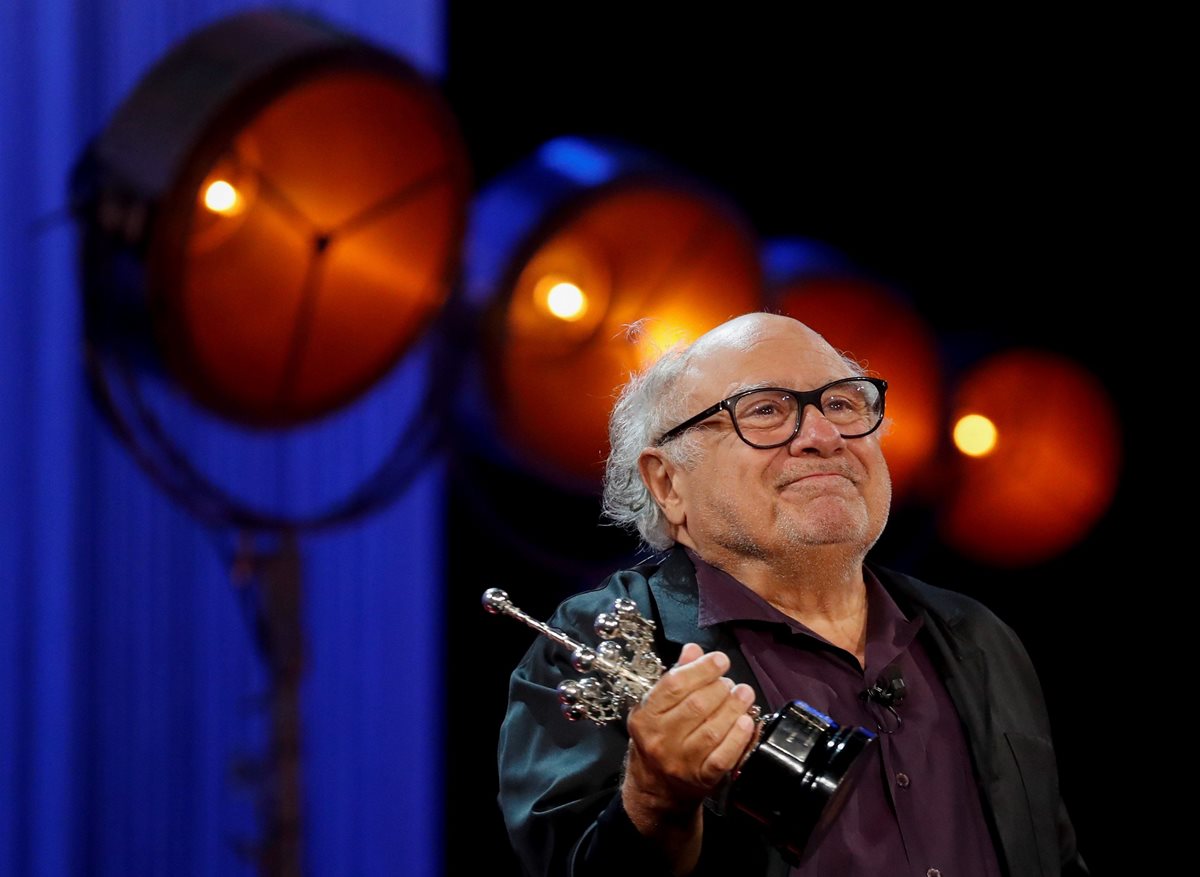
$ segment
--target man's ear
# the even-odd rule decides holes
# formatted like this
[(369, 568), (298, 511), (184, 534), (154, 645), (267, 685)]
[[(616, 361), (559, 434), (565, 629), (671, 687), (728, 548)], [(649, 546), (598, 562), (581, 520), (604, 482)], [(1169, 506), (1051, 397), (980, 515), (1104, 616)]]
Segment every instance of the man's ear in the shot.
[(684, 503), (679, 484), (680, 468), (673, 463), (658, 449), (648, 448), (642, 452), (638, 460), (639, 472), (644, 483), (669, 523), (676, 526), (683, 524), (685, 519)]

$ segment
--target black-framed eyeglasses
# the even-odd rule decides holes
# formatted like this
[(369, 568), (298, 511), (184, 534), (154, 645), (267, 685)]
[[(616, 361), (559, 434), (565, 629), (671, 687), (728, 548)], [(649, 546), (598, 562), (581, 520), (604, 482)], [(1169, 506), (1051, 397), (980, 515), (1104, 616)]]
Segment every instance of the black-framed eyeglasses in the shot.
[(721, 401), (665, 432), (655, 445), (660, 446), (722, 411), (728, 412), (739, 438), (752, 447), (763, 449), (779, 447), (790, 442), (799, 432), (805, 407), (814, 405), (829, 422), (836, 426), (843, 438), (859, 438), (874, 432), (882, 422), (887, 382), (879, 378), (855, 377), (837, 380), (808, 392), (776, 387), (757, 388), (739, 392)]

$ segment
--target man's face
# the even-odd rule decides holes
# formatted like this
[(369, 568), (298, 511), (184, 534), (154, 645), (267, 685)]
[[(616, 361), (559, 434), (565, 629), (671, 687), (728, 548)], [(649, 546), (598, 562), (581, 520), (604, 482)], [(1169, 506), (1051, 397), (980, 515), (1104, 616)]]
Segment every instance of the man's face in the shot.
[[(698, 428), (704, 457), (691, 469), (678, 472), (676, 482), (682, 519), (679, 541), (692, 544), (706, 559), (728, 554), (768, 561), (798, 549), (838, 545), (864, 552), (877, 540), (887, 520), (891, 496), (890, 478), (879, 444), (879, 431), (862, 438), (847, 439), (812, 405), (804, 409), (800, 432), (790, 443), (774, 449), (755, 449), (738, 438), (728, 414), (723, 411)], [(747, 387), (769, 385), (807, 391), (855, 373), (824, 340), (801, 324), (786, 318), (763, 315), (752, 323), (759, 330), (713, 346), (698, 358), (686, 387), (690, 410), (699, 411)]]

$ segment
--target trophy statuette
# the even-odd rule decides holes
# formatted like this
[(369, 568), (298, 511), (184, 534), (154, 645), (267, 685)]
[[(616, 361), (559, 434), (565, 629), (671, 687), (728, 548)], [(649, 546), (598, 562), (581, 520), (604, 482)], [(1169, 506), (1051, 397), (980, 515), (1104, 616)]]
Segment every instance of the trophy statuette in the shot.
[[(795, 699), (765, 719), (756, 705), (748, 709), (759, 730), (738, 764), (722, 784), (719, 799), (710, 802), (719, 813), (734, 807), (755, 820), (764, 834), (791, 865), (799, 865), (810, 841), (823, 833), (841, 809), (866, 758), (862, 757), (877, 737), (864, 727), (847, 728), (803, 702)], [(504, 591), (493, 587), (484, 593), (482, 603), (487, 612), (512, 616), (570, 651), (572, 666), (579, 672), (596, 674), (576, 680), (565, 680), (557, 686), (563, 715), (572, 722), (587, 718), (600, 726), (625, 716), (651, 689), (665, 670), (662, 662), (652, 650), (655, 623), (640, 615), (635, 601), (625, 598), (615, 600), (610, 611), (598, 614), (593, 629), (602, 642), (594, 649), (535, 619), (514, 605)]]

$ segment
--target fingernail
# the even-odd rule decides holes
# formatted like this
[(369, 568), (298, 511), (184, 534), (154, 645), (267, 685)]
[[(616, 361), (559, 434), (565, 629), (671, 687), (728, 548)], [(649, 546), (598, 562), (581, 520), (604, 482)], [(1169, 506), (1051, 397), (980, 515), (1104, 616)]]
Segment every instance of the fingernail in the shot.
[(748, 706), (754, 702), (755, 698), (755, 692), (749, 685), (740, 685), (734, 692), (735, 696), (742, 702)]
[(730, 664), (730, 660), (724, 653), (719, 652), (715, 653), (714, 662), (717, 668), (722, 672), (729, 668)]

